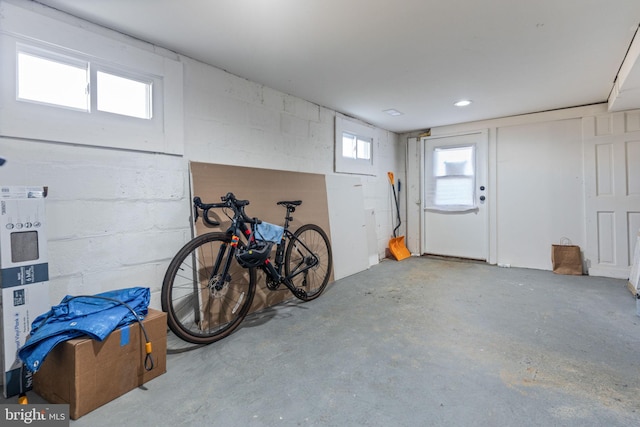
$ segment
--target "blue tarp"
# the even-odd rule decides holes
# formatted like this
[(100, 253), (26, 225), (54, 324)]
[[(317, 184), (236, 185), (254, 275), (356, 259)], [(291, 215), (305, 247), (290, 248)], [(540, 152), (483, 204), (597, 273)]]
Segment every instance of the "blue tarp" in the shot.
[(27, 369), (32, 372), (36, 372), (49, 352), (60, 342), (86, 335), (102, 342), (113, 330), (138, 320), (136, 316), (125, 306), (115, 301), (124, 303), (131, 307), (141, 319), (147, 314), (150, 297), (150, 288), (135, 287), (111, 291), (91, 296), (66, 296), (59, 305), (52, 307), (50, 311), (39, 316), (33, 321), (30, 336), (18, 352), (19, 358), (24, 362)]

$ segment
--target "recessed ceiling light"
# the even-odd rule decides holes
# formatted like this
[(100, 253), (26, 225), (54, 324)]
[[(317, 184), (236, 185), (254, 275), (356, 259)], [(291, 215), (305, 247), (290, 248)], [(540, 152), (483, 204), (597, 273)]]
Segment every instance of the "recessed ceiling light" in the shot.
[(388, 109), (383, 111), (384, 112), (392, 116), (398, 116), (403, 115), (403, 113), (395, 109)]
[(469, 105), (473, 102), (470, 100), (465, 100), (467, 99), (458, 101), (457, 102), (453, 104), (458, 107), (464, 107)]

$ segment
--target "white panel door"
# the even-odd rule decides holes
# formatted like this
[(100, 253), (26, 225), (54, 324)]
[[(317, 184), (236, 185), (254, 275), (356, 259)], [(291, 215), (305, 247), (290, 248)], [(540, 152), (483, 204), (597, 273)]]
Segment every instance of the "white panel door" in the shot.
[(481, 131), (468, 134), (423, 138), (423, 185), (422, 204), (423, 218), (422, 253), (474, 259), (488, 260), (488, 218), (487, 203), (488, 191), (487, 187), (488, 175), (488, 131)]
[(628, 279), (637, 234), (640, 227), (640, 111), (631, 111), (592, 117), (584, 117), (583, 122), (585, 181), (586, 238), (585, 258), (590, 275)]

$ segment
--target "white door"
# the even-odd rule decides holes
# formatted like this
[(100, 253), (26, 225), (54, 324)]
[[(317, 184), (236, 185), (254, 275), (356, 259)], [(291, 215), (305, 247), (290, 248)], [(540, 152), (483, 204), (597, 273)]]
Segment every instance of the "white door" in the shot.
[(584, 117), (583, 122), (583, 133), (585, 176), (585, 194), (586, 238), (585, 258), (590, 275), (628, 279), (637, 234), (640, 227), (640, 111), (630, 111), (594, 117)]
[(489, 194), (488, 183), (488, 131), (482, 131), (468, 134), (423, 138), (423, 195), (422, 200), (423, 222), (422, 253), (483, 260), (488, 260), (488, 208), (487, 198)]

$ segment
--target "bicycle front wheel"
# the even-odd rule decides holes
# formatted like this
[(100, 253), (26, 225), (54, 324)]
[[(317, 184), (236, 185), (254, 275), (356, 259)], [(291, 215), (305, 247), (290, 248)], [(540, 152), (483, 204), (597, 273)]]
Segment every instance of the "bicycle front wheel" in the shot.
[(301, 299), (308, 301), (317, 298), (324, 290), (329, 280), (332, 269), (332, 252), (329, 240), (326, 234), (319, 226), (312, 224), (307, 224), (300, 227), (290, 238), (285, 255), (285, 273), (295, 286), (306, 290), (306, 297)]
[(236, 329), (249, 311), (255, 293), (256, 281), (255, 269), (245, 269), (240, 266), (233, 255), (230, 244), (230, 236), (224, 233), (213, 232), (199, 236), (190, 241), (179, 251), (171, 262), (164, 277), (161, 298), (163, 311), (168, 313), (168, 327), (180, 338), (193, 344), (208, 344), (226, 337)]

